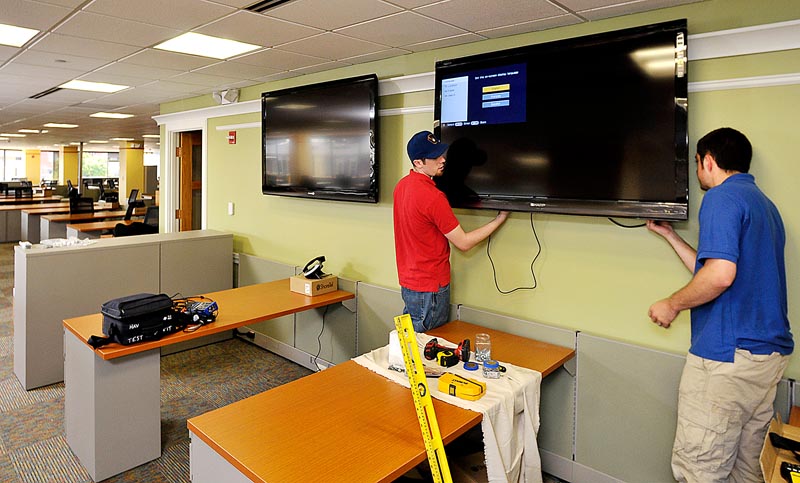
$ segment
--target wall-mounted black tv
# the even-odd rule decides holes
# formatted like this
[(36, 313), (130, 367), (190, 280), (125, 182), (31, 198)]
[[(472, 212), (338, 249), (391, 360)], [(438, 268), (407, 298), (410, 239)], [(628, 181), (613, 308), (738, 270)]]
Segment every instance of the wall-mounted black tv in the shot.
[(454, 207), (620, 217), (685, 220), (688, 212), (688, 165), (686, 44), (687, 28), (685, 19), (652, 25), (522, 47), (435, 63), (435, 133), (450, 145), (444, 175), (435, 181)]
[(378, 199), (378, 130), (377, 121), (378, 83), (376, 74), (362, 76), (262, 93), (262, 193), (267, 194), (333, 200), (377, 203)]

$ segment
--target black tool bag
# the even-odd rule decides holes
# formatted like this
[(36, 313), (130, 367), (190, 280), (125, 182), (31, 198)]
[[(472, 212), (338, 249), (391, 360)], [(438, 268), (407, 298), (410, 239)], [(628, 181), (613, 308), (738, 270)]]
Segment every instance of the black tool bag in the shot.
[(102, 304), (101, 311), (103, 318), (103, 332), (106, 337), (92, 336), (86, 342), (94, 348), (98, 348), (113, 341), (123, 345), (128, 345), (139, 342), (157, 340), (164, 336), (182, 329), (186, 324), (178, 312), (173, 309), (173, 302), (170, 297), (165, 294), (157, 294), (141, 293), (110, 300)]

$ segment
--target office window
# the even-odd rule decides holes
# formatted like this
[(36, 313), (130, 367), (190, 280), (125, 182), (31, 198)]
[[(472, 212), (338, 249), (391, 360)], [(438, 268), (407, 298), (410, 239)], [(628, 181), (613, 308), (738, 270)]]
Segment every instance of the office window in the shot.
[(25, 165), (24, 152), (20, 150), (0, 150), (0, 161), (2, 161), (2, 174), (3, 180), (12, 180), (16, 178), (20, 178), (25, 177)]
[(40, 178), (43, 180), (54, 180), (58, 179), (59, 157), (59, 152), (55, 151), (40, 151)]
[(82, 176), (85, 178), (93, 178), (98, 177), (102, 178), (108, 176), (108, 155), (112, 153), (102, 152), (90, 152), (84, 151), (82, 158)]

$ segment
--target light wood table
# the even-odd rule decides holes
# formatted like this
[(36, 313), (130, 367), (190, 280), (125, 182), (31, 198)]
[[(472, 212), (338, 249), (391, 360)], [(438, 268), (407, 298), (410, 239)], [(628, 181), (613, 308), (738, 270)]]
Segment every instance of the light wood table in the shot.
[[(350, 360), (331, 368), (191, 419), (187, 423), (191, 437), (190, 462), (193, 483), (219, 482), (234, 483), (323, 481), (327, 483), (372, 482), (390, 482), (427, 459), (410, 391)], [(574, 356), (573, 350), (458, 321), (454, 321), (428, 333), (455, 343), (465, 338), (473, 340), (476, 333), (485, 332), (492, 336), (492, 355), (499, 360), (549, 374)], [(435, 413), (444, 442), (448, 443), (479, 423), (483, 415), (433, 399)]]
[[(69, 226), (75, 224), (83, 224), (87, 225), (97, 222), (103, 222), (114, 219), (121, 220), (126, 215), (126, 210), (113, 210), (111, 211), (97, 211), (93, 213), (79, 213), (49, 214), (40, 216), (40, 235), (42, 239), (57, 238), (62, 238), (76, 235), (75, 233), (69, 234)], [(138, 216), (144, 214), (145, 209), (135, 209), (133, 214)], [(117, 222), (109, 222), (113, 223), (109, 229), (113, 229)]]
[[(69, 202), (63, 203), (52, 203), (48, 205), (27, 205), (30, 206), (36, 206), (32, 208), (22, 209), (20, 213), (21, 235), (21, 240), (26, 240), (34, 244), (41, 242), (40, 232), (41, 216), (64, 214), (69, 214)], [(94, 207), (95, 211), (112, 211), (120, 209), (118, 203), (100, 203), (96, 202)]]
[(67, 442), (94, 481), (102, 480), (161, 456), (160, 416), (160, 348), (166, 346), (298, 312), (337, 303), (354, 298), (354, 294), (340, 290), (312, 297), (289, 291), (289, 279), (204, 294), (220, 306), (216, 321), (193, 332), (179, 332), (155, 341), (125, 346), (110, 344), (94, 350), (86, 342), (91, 335), (102, 335), (102, 315), (96, 314), (64, 320), (65, 426)]

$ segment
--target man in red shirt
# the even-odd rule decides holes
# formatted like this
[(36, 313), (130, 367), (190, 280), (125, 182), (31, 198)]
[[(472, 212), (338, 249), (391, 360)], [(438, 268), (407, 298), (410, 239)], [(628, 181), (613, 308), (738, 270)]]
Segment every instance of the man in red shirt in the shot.
[(405, 303), (404, 313), (410, 314), (416, 332), (424, 332), (447, 323), (449, 319), (450, 293), (450, 243), (460, 250), (467, 251), (488, 237), (504, 223), (509, 213), (503, 210), (490, 222), (470, 232), (465, 232), (456, 218), (444, 194), (436, 186), (432, 178), (442, 175), (446, 163), (444, 154), (448, 147), (427, 130), (414, 135), (408, 143), (407, 150), (412, 166), (409, 174), (400, 180), (394, 189), (394, 224), (396, 259), (402, 298)]

